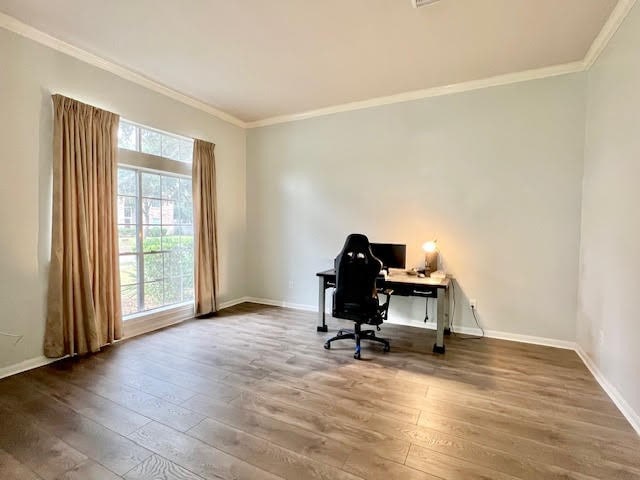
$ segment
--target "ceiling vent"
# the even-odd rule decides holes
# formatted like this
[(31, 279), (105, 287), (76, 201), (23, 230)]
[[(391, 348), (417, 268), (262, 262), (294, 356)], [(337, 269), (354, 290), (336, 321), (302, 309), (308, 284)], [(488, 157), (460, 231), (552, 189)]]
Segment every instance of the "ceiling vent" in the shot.
[(440, 0), (411, 0), (412, 5), (414, 8), (418, 8), (430, 5), (431, 4), (438, 2)]

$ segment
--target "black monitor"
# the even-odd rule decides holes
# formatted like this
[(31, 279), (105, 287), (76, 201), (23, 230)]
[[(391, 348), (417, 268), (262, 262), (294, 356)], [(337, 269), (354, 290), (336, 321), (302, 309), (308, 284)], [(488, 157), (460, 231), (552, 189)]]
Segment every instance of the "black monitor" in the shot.
[(393, 268), (406, 269), (406, 245), (402, 244), (394, 244), (372, 243), (370, 244), (373, 255), (381, 261), (382, 261), (384, 269)]

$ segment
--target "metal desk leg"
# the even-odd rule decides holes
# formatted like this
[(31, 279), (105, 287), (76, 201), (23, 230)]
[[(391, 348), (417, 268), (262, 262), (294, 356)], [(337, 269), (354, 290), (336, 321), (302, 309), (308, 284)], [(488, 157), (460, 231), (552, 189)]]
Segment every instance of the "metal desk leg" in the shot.
[(451, 299), (450, 297), (451, 293), (451, 289), (447, 288), (445, 291), (444, 308), (445, 317), (445, 321), (444, 336), (451, 336), (451, 322), (452, 320), (450, 314)]
[(436, 343), (434, 344), (433, 351), (435, 353), (445, 353), (444, 337), (445, 323), (445, 299), (446, 293), (444, 289), (438, 289), (437, 294), (437, 330)]
[(319, 277), (319, 289), (318, 312), (318, 317), (317, 332), (327, 332), (328, 330), (325, 320), (325, 301), (326, 279), (323, 277)]

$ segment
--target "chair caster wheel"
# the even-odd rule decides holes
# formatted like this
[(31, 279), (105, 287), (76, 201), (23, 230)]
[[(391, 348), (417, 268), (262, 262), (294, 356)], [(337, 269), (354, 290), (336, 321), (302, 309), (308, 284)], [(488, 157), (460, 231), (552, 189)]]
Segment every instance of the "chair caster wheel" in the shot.
[(355, 354), (354, 352), (354, 359), (360, 359), (361, 357), (360, 352), (356, 352)]
[(330, 344), (331, 343), (327, 342), (324, 344), (324, 348), (328, 350), (329, 348), (330, 350)]
[(383, 350), (383, 352), (389, 352), (390, 350), (390, 346), (388, 345), (384, 345)]

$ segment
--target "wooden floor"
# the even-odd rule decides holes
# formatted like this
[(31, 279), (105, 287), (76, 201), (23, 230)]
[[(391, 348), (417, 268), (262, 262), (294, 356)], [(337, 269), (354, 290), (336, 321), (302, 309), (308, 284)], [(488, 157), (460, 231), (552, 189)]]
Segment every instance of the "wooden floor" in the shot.
[[(218, 318), (193, 321), (127, 341), (80, 361), (63, 361), (0, 381), (0, 479), (281, 479), (456, 479), (640, 479), (640, 440), (573, 351), (501, 341), (449, 339), (445, 356), (432, 356), (433, 332), (385, 324), (382, 333), (392, 341), (392, 352), (385, 354), (378, 345), (363, 348), (363, 361), (353, 360), (353, 343), (338, 341), (330, 351), (322, 349), (324, 334), (315, 333), (315, 314), (247, 303), (221, 312)], [(336, 320), (329, 320), (330, 330), (341, 326)]]

